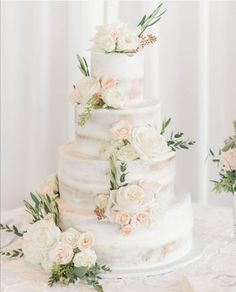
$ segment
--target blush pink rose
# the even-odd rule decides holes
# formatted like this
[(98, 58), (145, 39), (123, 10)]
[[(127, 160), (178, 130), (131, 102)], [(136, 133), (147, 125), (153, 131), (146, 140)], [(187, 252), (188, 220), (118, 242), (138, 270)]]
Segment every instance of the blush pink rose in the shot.
[(128, 138), (132, 128), (132, 126), (130, 122), (125, 120), (122, 120), (112, 125), (111, 130), (111, 134), (113, 139), (126, 139)]
[(138, 213), (140, 214), (136, 214), (131, 217), (131, 224), (134, 228), (138, 228), (142, 225), (146, 224), (148, 221), (148, 217), (146, 213)]
[(120, 230), (121, 234), (124, 236), (130, 236), (132, 233), (133, 229), (131, 225), (130, 224), (123, 226)]
[(129, 223), (130, 219), (130, 215), (128, 213), (124, 212), (118, 212), (116, 215), (116, 223), (118, 223), (120, 225), (127, 225)]
[(103, 89), (110, 89), (115, 87), (117, 83), (117, 80), (111, 76), (106, 75), (102, 77), (101, 84)]
[(148, 219), (147, 214), (145, 213), (140, 213), (138, 214), (137, 215), (137, 219), (139, 223), (140, 221), (140, 224), (146, 224)]
[(221, 165), (227, 170), (236, 170), (236, 147), (232, 148), (225, 152), (221, 152), (220, 159)]
[(84, 233), (80, 234), (78, 243), (77, 244), (78, 248), (82, 251), (88, 249), (90, 249), (92, 246), (94, 242), (94, 238), (92, 234), (89, 232)]

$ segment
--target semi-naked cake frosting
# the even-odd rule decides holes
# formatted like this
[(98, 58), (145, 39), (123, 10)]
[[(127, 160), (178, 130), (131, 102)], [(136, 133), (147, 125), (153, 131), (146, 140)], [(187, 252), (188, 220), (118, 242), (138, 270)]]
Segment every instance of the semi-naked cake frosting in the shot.
[(162, 132), (160, 105), (158, 98), (154, 97), (144, 97), (144, 52), (138, 50), (133, 53), (105, 52), (94, 47), (91, 52), (91, 71), (87, 68), (83, 79), (76, 86), (72, 99), (75, 103), (75, 140), (59, 147), (59, 167), (58, 176), (62, 210), (61, 215), (61, 223), (64, 228), (73, 227), (81, 231), (91, 231), (95, 238), (95, 250), (100, 261), (110, 266), (114, 270), (128, 270), (162, 265), (176, 260), (188, 253), (192, 245), (192, 229), (193, 225), (190, 195), (182, 189), (174, 187), (176, 153), (169, 146)]

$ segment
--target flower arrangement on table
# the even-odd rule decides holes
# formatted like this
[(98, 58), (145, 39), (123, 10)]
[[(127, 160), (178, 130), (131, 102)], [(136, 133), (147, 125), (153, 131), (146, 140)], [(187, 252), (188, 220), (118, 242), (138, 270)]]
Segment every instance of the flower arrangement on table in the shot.
[[(95, 78), (91, 76), (86, 59), (77, 55), (77, 58), (79, 63), (78, 67), (84, 77), (74, 86), (74, 90), (69, 98), (73, 103), (82, 105), (83, 111), (80, 115), (79, 125), (84, 126), (91, 116), (91, 111), (98, 109), (124, 109), (130, 99), (130, 96), (122, 91), (119, 85), (119, 81), (113, 76), (106, 75)], [(145, 15), (141, 20), (137, 26), (138, 27), (137, 31), (133, 31), (129, 30), (126, 24), (122, 23), (108, 24), (97, 27), (97, 32), (93, 40), (94, 44), (93, 49), (107, 53), (122, 53), (132, 55), (142, 50), (146, 45), (153, 44), (156, 40), (156, 36), (149, 34), (144, 36), (144, 32), (150, 27), (159, 21), (166, 10), (162, 11), (161, 10), (163, 2), (149, 15)]]
[(132, 127), (131, 123), (125, 120), (122, 120), (112, 126), (111, 131), (112, 140), (101, 149), (100, 158), (110, 161), (110, 190), (109, 194), (98, 194), (95, 199), (96, 207), (94, 211), (99, 221), (103, 220), (118, 224), (122, 235), (127, 236), (131, 235), (133, 231), (140, 228), (153, 226), (159, 223), (164, 215), (168, 205), (166, 200), (159, 196), (160, 191), (162, 191), (162, 185), (152, 180), (141, 180), (134, 184), (128, 184), (126, 177), (128, 173), (128, 163), (135, 160), (146, 161), (151, 163), (156, 161), (163, 156), (167, 157), (173, 152), (179, 149), (187, 149), (196, 143), (190, 139), (182, 140), (183, 133), (178, 132), (174, 135), (173, 131), (167, 141), (164, 137), (165, 132), (171, 120), (170, 118), (163, 122), (162, 127), (160, 132), (150, 125), (138, 127)]
[(102, 292), (103, 290), (99, 282), (101, 272), (107, 272), (111, 270), (104, 265), (97, 264), (97, 257), (95, 252), (92, 248), (94, 241), (93, 235), (89, 232), (82, 233), (73, 228), (69, 228), (62, 231), (59, 224), (59, 206), (57, 202), (60, 196), (58, 186), (57, 176), (53, 175), (48, 178), (45, 183), (40, 186), (36, 193), (30, 193), (32, 202), (24, 201), (25, 209), (32, 217), (32, 222), (25, 231), (21, 231), (15, 226), (11, 227), (0, 223), (0, 230), (4, 230), (7, 232), (12, 232), (22, 239), (22, 247), (11, 251), (1, 251), (1, 255), (6, 256), (11, 258), (22, 257), (28, 262), (35, 265), (40, 265), (49, 276), (48, 285), (51, 286), (58, 282), (66, 285), (73, 284), (81, 280), (86, 282), (94, 287), (97, 291)]
[(214, 186), (213, 190), (217, 193), (223, 193), (221, 192), (230, 193), (233, 195), (234, 205), (233, 210), (234, 214), (233, 221), (233, 233), (236, 238), (236, 194), (235, 196), (236, 190), (236, 121), (233, 122), (234, 128), (234, 134), (230, 137), (224, 141), (224, 145), (219, 151), (217, 156), (210, 148), (210, 154), (214, 163), (216, 163), (219, 170), (219, 180), (212, 180)]

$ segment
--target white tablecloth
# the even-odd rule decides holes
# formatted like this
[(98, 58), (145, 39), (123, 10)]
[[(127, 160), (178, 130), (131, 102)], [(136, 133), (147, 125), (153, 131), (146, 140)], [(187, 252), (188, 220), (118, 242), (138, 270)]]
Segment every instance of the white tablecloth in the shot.
[[(204, 206), (197, 204), (193, 204), (195, 223), (194, 231), (196, 236), (207, 242), (207, 247), (202, 257), (197, 261), (189, 265), (168, 274), (150, 277), (141, 277), (137, 279), (107, 279), (102, 281), (104, 292), (114, 292), (118, 291), (127, 292), (215, 292), (236, 292), (236, 241), (231, 239), (228, 233), (230, 232), (232, 223), (232, 211), (227, 208)], [(6, 292), (52, 292), (56, 291), (67, 292), (77, 291), (82, 292), (94, 291), (92, 287), (79, 283), (78, 285), (66, 287), (58, 286), (51, 288), (47, 287), (47, 275), (39, 268), (26, 263), (23, 259), (8, 260), (3, 258), (1, 261), (1, 291)], [(23, 218), (22, 209), (7, 212), (4, 217), (15, 218)]]

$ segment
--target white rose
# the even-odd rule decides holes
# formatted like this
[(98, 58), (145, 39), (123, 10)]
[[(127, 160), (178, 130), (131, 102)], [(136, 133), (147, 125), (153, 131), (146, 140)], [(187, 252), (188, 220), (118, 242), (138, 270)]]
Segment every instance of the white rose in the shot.
[(50, 197), (54, 197), (59, 191), (58, 184), (58, 180), (57, 175), (53, 175), (55, 174), (48, 176), (36, 190), (36, 192), (40, 195), (44, 195), (48, 194)]
[(76, 87), (71, 96), (70, 99), (72, 102), (86, 104), (88, 101), (94, 94), (99, 93), (100, 89), (100, 84), (98, 79), (91, 77), (84, 77), (77, 83)]
[(28, 262), (34, 264), (40, 264), (43, 258), (44, 254), (45, 253), (33, 245), (32, 241), (28, 236), (26, 232), (23, 237), (22, 249), (24, 254), (24, 259)]
[(141, 159), (146, 160), (152, 160), (158, 157), (159, 154), (168, 150), (168, 147), (166, 142), (163, 136), (159, 134), (157, 130), (151, 126), (143, 126), (134, 128), (133, 129), (130, 136), (130, 140), (131, 144), (136, 151), (139, 155)]
[(95, 203), (98, 208), (102, 209), (106, 209), (106, 208), (108, 201), (108, 195), (104, 194), (98, 194), (95, 198)]
[(135, 150), (133, 149), (132, 145), (128, 144), (115, 151), (115, 154), (114, 154), (117, 159), (121, 161), (132, 161), (138, 158), (139, 158), (139, 156)]
[(157, 198), (155, 203), (151, 208), (150, 206), (149, 213), (149, 220), (151, 224), (151, 225), (155, 225), (159, 223), (162, 220), (165, 213), (167, 209), (167, 202), (163, 200), (158, 199)]
[(48, 255), (47, 255), (43, 256), (43, 257), (41, 261), (41, 265), (43, 269), (44, 269), (46, 273), (50, 273), (53, 265), (53, 262), (49, 259)]
[(127, 103), (129, 99), (127, 95), (121, 92), (116, 88), (111, 88), (113, 89), (109, 89), (103, 92), (102, 97), (103, 100), (105, 104), (116, 109), (120, 109), (124, 108)]
[(58, 242), (49, 252), (49, 260), (53, 262), (53, 263), (60, 264), (64, 265), (70, 263), (73, 257), (74, 253), (73, 254), (73, 249), (70, 244), (63, 242)]
[(121, 31), (117, 41), (117, 50), (120, 51), (132, 52), (136, 50), (139, 47), (140, 43), (140, 39), (137, 35), (137, 32), (133, 32), (131, 31), (125, 26)]
[(55, 225), (54, 221), (50, 220), (40, 220), (33, 224), (29, 227), (25, 236), (26, 236), (28, 240), (30, 240), (32, 244), (35, 248), (43, 251), (52, 248), (60, 239), (60, 237), (61, 233), (59, 228)]
[(116, 44), (117, 39), (120, 33), (120, 31), (122, 24), (120, 24), (116, 23), (118, 24), (113, 24), (98, 26), (96, 28), (96, 34), (93, 40), (95, 48), (99, 49), (106, 52), (111, 52), (115, 50)]
[(78, 242), (77, 245), (80, 250), (84, 250), (89, 249), (91, 248), (94, 242), (94, 238), (92, 234), (90, 232), (86, 232), (81, 234)]
[(112, 125), (111, 130), (110, 129), (111, 133), (112, 139), (128, 139), (129, 135), (131, 131), (132, 126), (130, 122), (126, 120), (122, 120)]
[(87, 267), (89, 268), (95, 265), (97, 258), (96, 254), (93, 250), (89, 249), (82, 251), (76, 254), (74, 257), (73, 261), (75, 266), (78, 267)]
[(67, 243), (72, 246), (72, 248), (76, 247), (77, 244), (79, 240), (80, 234), (76, 229), (72, 228), (68, 228), (66, 231), (62, 232), (61, 237), (61, 241)]
[(110, 199), (112, 204), (111, 211), (123, 211), (129, 213), (134, 213), (143, 211), (146, 207), (152, 203), (154, 199), (154, 196), (152, 192), (145, 192), (140, 186), (136, 185), (127, 185), (129, 186), (122, 187), (115, 191), (111, 191), (110, 194)]

